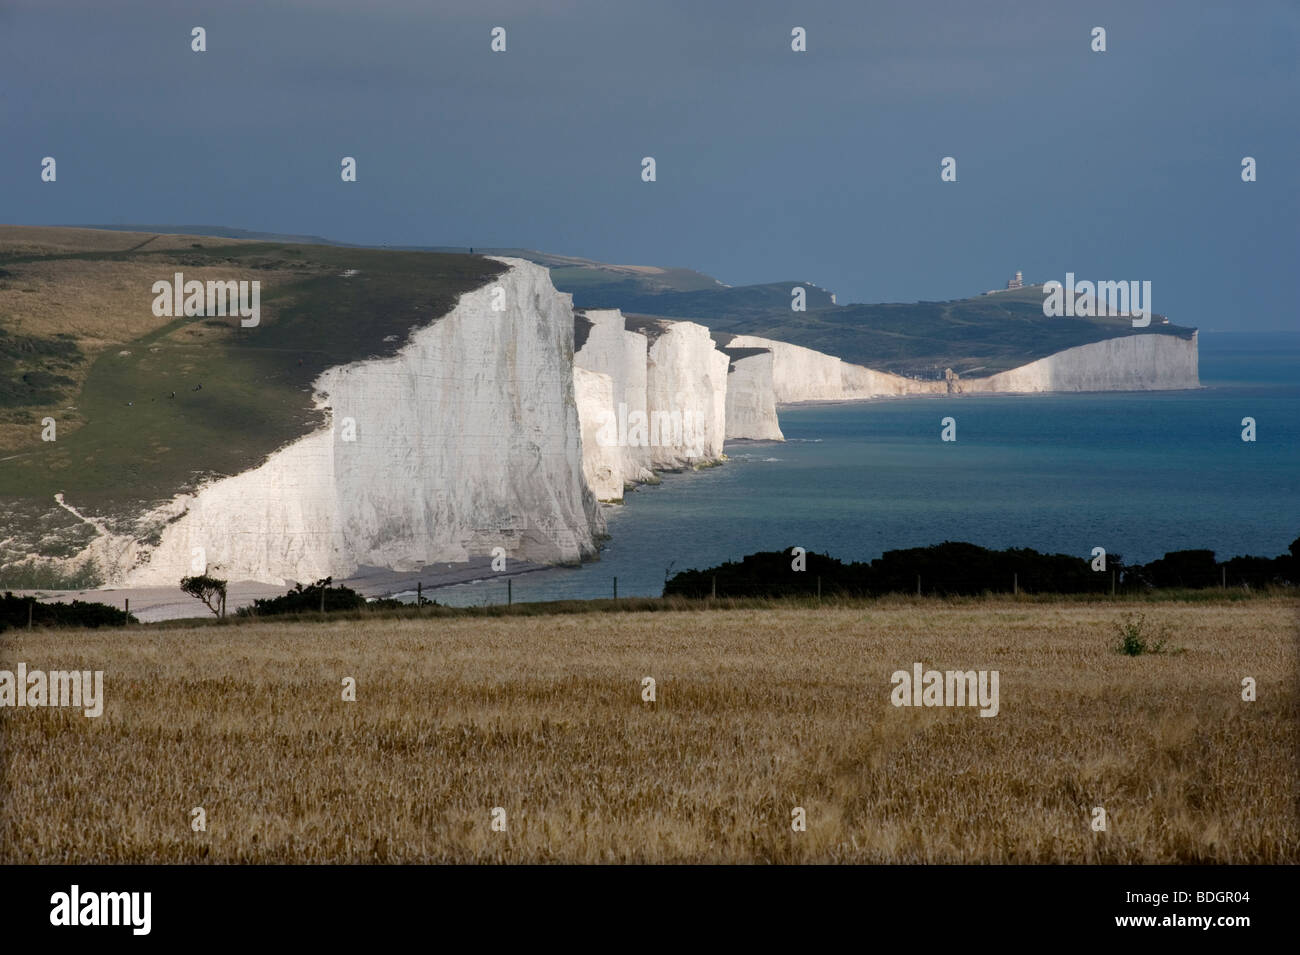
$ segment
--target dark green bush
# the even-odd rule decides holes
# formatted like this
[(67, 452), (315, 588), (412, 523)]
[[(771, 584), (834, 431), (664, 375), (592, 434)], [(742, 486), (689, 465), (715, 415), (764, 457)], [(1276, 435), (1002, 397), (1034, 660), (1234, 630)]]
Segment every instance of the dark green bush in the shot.
[(305, 587), (300, 582), (290, 591), (280, 597), (255, 599), (251, 606), (238, 608), (236, 615), (240, 617), (311, 613), (321, 611), (323, 593), (325, 612), (356, 610), (368, 606), (365, 598), (349, 588), (342, 586), (331, 586), (333, 578), (327, 577)]
[(6, 592), (0, 600), (0, 631), (10, 628), (26, 628), (28, 621), (28, 614), (30, 609), (33, 626), (81, 627), (120, 626), (138, 621), (126, 612), (102, 603), (75, 600), (69, 603), (44, 603)]

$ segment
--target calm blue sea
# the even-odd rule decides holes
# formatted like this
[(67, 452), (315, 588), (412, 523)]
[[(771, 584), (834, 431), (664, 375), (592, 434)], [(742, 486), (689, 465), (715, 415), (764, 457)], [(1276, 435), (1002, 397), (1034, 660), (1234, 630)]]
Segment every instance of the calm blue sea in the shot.
[[(907, 398), (789, 409), (779, 413), (786, 443), (729, 444), (727, 465), (701, 472), (665, 476), (662, 484), (628, 493), (625, 505), (608, 510), (610, 538), (600, 560), (575, 569), (551, 569), (514, 578), (514, 601), (609, 597), (617, 575), (620, 595), (660, 595), (666, 573), (797, 545), (845, 559), (870, 560), (886, 550), (955, 540), (996, 548), (1018, 546), (1087, 557), (1094, 545), (1143, 563), (1178, 548), (1211, 548), (1222, 558), (1245, 554), (1276, 556), (1300, 533), (1300, 334), (1201, 334), (1201, 391), (1075, 395)], [(438, 589), (434, 599), (456, 605), (505, 602), (506, 583), (497, 579)], [(940, 442), (941, 417), (957, 419), (957, 441)], [(1241, 420), (1248, 415), (1257, 421), (1257, 441), (1243, 443)]]

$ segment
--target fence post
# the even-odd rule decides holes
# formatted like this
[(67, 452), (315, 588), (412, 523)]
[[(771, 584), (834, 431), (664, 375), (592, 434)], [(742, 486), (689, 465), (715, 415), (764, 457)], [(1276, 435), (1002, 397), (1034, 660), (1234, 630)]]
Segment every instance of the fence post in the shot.
[(28, 622), (27, 626), (29, 630), (32, 629), (33, 623), (33, 610), (35, 602), (35, 597), (29, 597), (29, 603)]
[(820, 603), (821, 597), (821, 579), (818, 574), (817, 578), (817, 598)]
[(1226, 589), (1226, 565), (1221, 565), (1221, 589)]
[(422, 581), (417, 581), (417, 611), (422, 613), (422, 604), (423, 600), (422, 595)]
[(320, 598), (320, 612), (324, 615), (325, 609), (325, 586), (323, 583), (321, 587)]
[(716, 590), (716, 574), (712, 578), (712, 598), (715, 599), (717, 595)]
[(129, 598), (125, 598), (125, 604), (124, 611), (128, 617), (130, 613), (129, 608)]
[(1111, 575), (1111, 595), (1114, 596), (1116, 591), (1116, 572), (1112, 568)]
[(616, 602), (618, 598), (618, 580), (617, 576), (613, 576), (613, 598)]
[(226, 608), (226, 594), (223, 590), (221, 594), (221, 601), (219, 618), (224, 620)]
[(513, 601), (512, 596), (512, 579), (508, 577), (507, 582), (507, 588), (508, 606), (512, 604)]
[(1018, 595), (1018, 572), (1013, 572), (1013, 595)]
[(917, 597), (921, 596), (921, 576), (917, 574)]

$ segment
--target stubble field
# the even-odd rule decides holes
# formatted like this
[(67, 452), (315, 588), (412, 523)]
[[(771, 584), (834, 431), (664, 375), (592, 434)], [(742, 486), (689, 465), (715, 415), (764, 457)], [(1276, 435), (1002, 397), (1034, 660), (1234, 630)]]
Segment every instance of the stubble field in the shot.
[[(1143, 604), (1019, 601), (1009, 597), (953, 602), (897, 598), (856, 606), (293, 622), (118, 631), (11, 631), (0, 638), (0, 669), (103, 669), (106, 701), (100, 719), (67, 709), (0, 708), (0, 863), (243, 862), (1072, 862), (1300, 862), (1300, 691), (1297, 687), (1297, 601), (1280, 597)], [(984, 719), (974, 707), (893, 707), (889, 675), (917, 662), (930, 669), (999, 670), (999, 715)], [(1141, 610), (1181, 653), (1127, 657), (1112, 649), (1125, 610)], [(1257, 700), (1242, 701), (1242, 678), (1257, 680)], [(1093, 831), (1093, 807), (1106, 809), (1107, 830)], [(795, 806), (806, 811), (806, 832), (790, 828)], [(342, 700), (345, 677), (356, 680), (356, 702)], [(196, 806), (206, 813), (206, 832), (190, 827)], [(646, 676), (656, 680), (654, 703), (642, 700)], [(492, 828), (496, 806), (504, 811), (504, 832)]]

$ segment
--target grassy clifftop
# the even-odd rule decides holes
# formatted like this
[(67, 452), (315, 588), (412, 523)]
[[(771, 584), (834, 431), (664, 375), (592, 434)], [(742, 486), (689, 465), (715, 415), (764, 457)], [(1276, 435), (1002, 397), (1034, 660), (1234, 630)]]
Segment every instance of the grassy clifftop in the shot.
[[(310, 384), (326, 367), (393, 353), (405, 343), (412, 328), (427, 325), (450, 310), (461, 293), (480, 286), (505, 268), (481, 257), (92, 230), (3, 227), (0, 231), (0, 497), (7, 515), (0, 528), (0, 560), (34, 550), (29, 539), (58, 532), (60, 519), (51, 509), (55, 492), (101, 516), (119, 514), (190, 488), (206, 476), (235, 474), (255, 466), (275, 450), (318, 425)], [(261, 280), (260, 325), (241, 329), (239, 316), (200, 318), (154, 317), (152, 284), (180, 272), (188, 280)], [(42, 441), (43, 420), (54, 419), (57, 440)]]
[[(625, 314), (697, 321), (719, 334), (761, 336), (800, 345), (868, 367), (905, 375), (938, 379), (948, 367), (964, 377), (986, 376), (1014, 368), (1069, 348), (1129, 335), (1154, 334), (1191, 338), (1194, 328), (1161, 323), (1163, 316), (1154, 315), (1150, 327), (1135, 330), (1127, 318), (1048, 318), (1043, 315), (1041, 285), (948, 301), (846, 305), (833, 303), (831, 292), (806, 281), (785, 281), (733, 287), (692, 269), (616, 264), (519, 248), (475, 248), (475, 253), (518, 256), (549, 268), (555, 288), (572, 294), (578, 308), (620, 308)], [(256, 237), (266, 241), (269, 237), (221, 227), (193, 227), (207, 235)], [(797, 285), (805, 290), (806, 312), (791, 310), (791, 289)], [(451, 254), (468, 250), (451, 247), (432, 247), (420, 250)], [(325, 242), (315, 237), (283, 237)]]
[(849, 362), (905, 375), (937, 378), (948, 366), (962, 376), (992, 375), (1070, 348), (1127, 335), (1152, 334), (1190, 338), (1195, 329), (1162, 323), (1162, 316), (1153, 316), (1150, 327), (1135, 330), (1129, 318), (1071, 318), (1043, 316), (1041, 293), (1025, 290), (944, 302), (864, 305), (811, 309), (805, 314), (787, 313), (719, 322), (717, 327), (732, 333), (761, 335), (833, 354)]
[[(827, 291), (809, 283), (787, 282), (748, 286), (666, 290), (628, 279), (615, 281), (597, 268), (551, 270), (556, 287), (572, 293), (579, 307), (621, 307), (624, 312), (697, 321), (719, 334), (760, 336), (807, 347), (864, 366), (909, 376), (940, 377), (949, 366), (962, 376), (992, 375), (1076, 346), (1133, 334), (1161, 334), (1190, 338), (1195, 329), (1164, 323), (1156, 314), (1148, 328), (1134, 329), (1129, 318), (1045, 318), (1041, 285), (945, 302), (836, 305)], [(806, 312), (791, 311), (791, 289), (797, 285), (805, 288)]]

